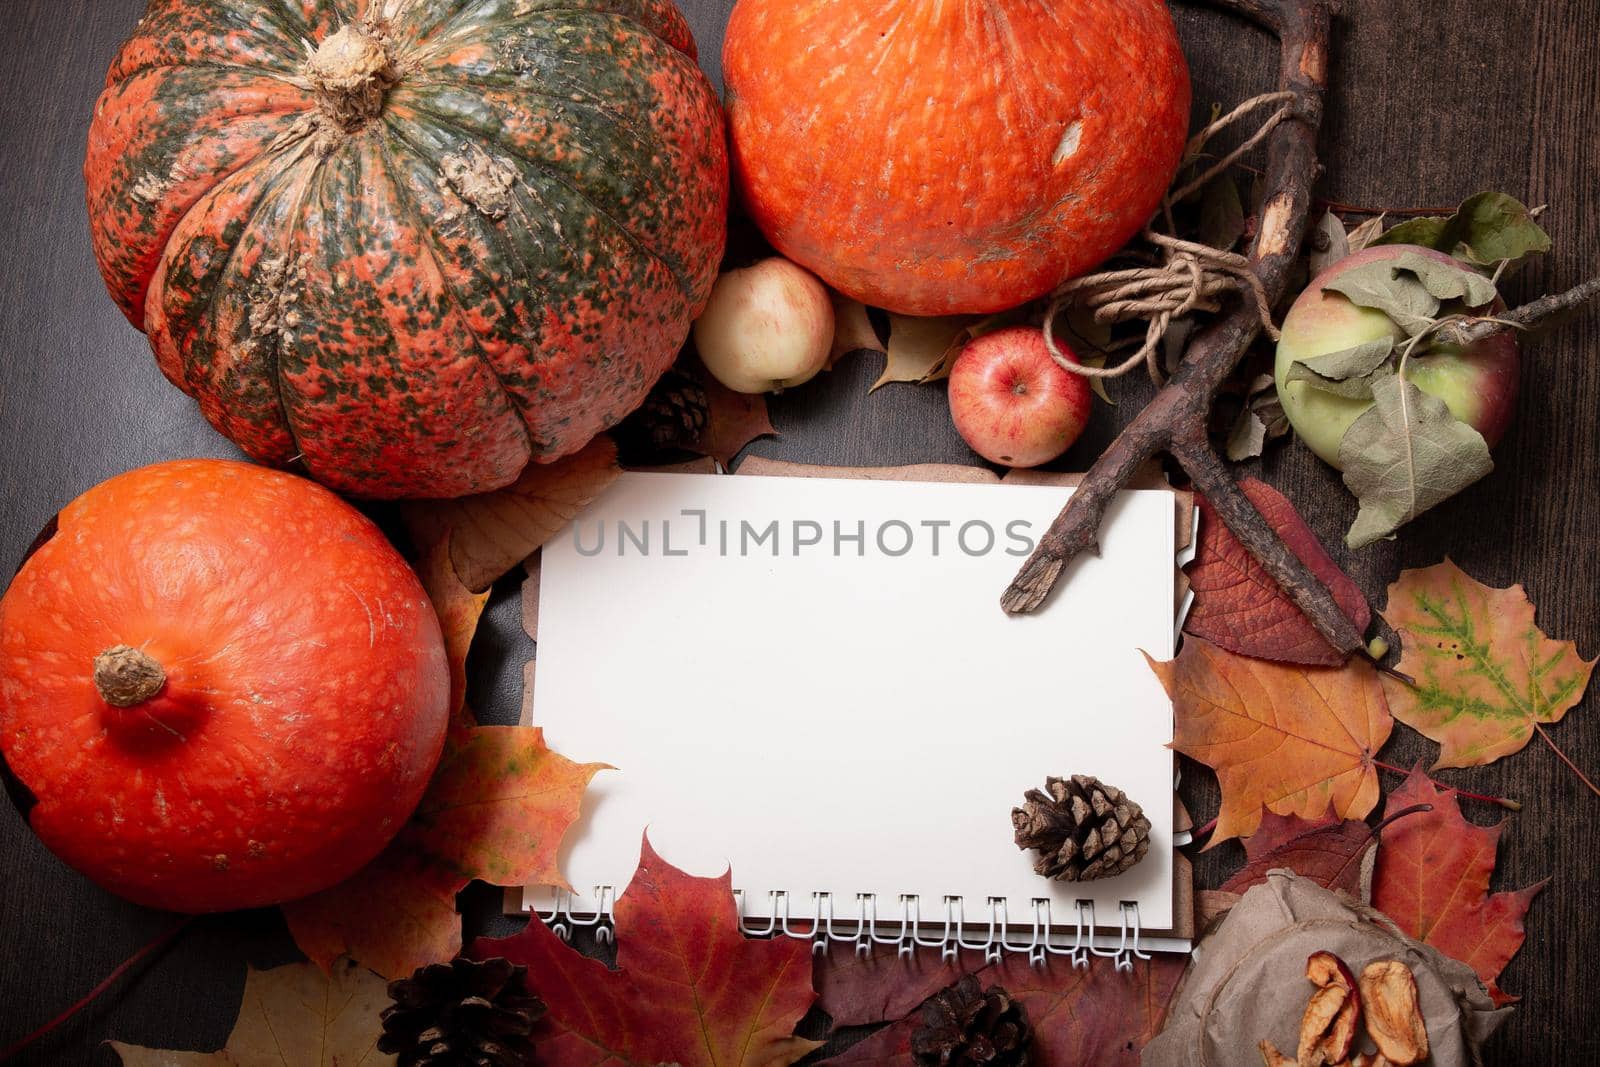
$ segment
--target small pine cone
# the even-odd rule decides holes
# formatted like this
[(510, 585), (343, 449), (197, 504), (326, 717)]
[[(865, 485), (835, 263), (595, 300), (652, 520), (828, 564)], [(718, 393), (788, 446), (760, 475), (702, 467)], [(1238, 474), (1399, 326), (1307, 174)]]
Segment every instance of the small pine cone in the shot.
[(532, 1061), (536, 1047), (531, 1035), (534, 1026), (545, 1013), (546, 1005), (526, 988), (527, 969), (500, 958), (479, 962), (458, 957), (449, 964), (435, 964), (418, 969), (411, 977), (391, 982), (387, 990), (394, 1002), (381, 1015), (383, 1031), (377, 1046), (379, 1051), (395, 1055), (398, 1067), (519, 1067)]
[(622, 424), (617, 433), (630, 443), (647, 452), (667, 452), (691, 449), (699, 442), (709, 419), (709, 398), (705, 389), (696, 378), (671, 368), (648, 396), (641, 407)]
[(921, 1008), (922, 1026), (912, 1035), (911, 1048), (914, 1062), (922, 1067), (1022, 1067), (1029, 1063), (1032, 1034), (1023, 1006), (998, 985), (982, 990), (976, 977), (968, 973), (952, 986), (932, 996)]
[(1045, 877), (1068, 882), (1088, 881), (1119, 875), (1132, 868), (1148, 854), (1151, 825), (1139, 806), (1118, 789), (1105, 785), (1092, 776), (1076, 775), (1069, 779), (1049, 777), (1044, 790), (1028, 790), (1023, 807), (1012, 809), (1016, 845), (1022, 849), (1038, 849), (1035, 871)]

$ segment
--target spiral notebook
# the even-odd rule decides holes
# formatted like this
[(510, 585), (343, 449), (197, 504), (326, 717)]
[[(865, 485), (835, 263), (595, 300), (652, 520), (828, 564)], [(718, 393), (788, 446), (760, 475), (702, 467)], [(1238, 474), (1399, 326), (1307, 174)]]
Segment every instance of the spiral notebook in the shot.
[[(1034, 616), (1005, 617), (997, 597), (1072, 492), (1062, 487), (629, 472), (542, 552), (531, 718), (564, 756), (616, 766), (595, 778), (560, 860), (574, 892), (529, 888), (523, 903), (563, 928), (602, 923), (636, 867), (643, 833), (672, 864), (706, 876), (731, 869), (746, 931), (909, 951), (914, 944), (1117, 958), (1125, 966), (1137, 952), (1187, 949), (1191, 922), (1175, 908), (1175, 864), (1171, 705), (1144, 657), (1172, 657), (1177, 513), (1171, 491), (1121, 493), (1107, 515), (1102, 554), (1071, 567), (1047, 607)], [(1125, 876), (1086, 884), (1046, 881), (1011, 840), (1010, 809), (1049, 775), (1094, 774), (1141, 803), (1153, 826), (1150, 855)]]

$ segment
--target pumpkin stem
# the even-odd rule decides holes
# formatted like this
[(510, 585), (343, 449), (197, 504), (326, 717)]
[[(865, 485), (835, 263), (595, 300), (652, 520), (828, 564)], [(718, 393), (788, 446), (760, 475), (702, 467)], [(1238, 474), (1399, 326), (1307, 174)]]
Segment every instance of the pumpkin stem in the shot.
[(386, 92), (398, 81), (391, 56), (383, 40), (357, 23), (349, 23), (325, 39), (305, 64), (303, 72), (315, 91), (323, 113), (345, 132), (354, 132), (376, 117), (382, 109)]
[(120, 708), (133, 707), (157, 695), (166, 685), (166, 675), (160, 664), (146, 653), (125, 645), (118, 645), (100, 654), (94, 660), (94, 683), (101, 697), (107, 704)]

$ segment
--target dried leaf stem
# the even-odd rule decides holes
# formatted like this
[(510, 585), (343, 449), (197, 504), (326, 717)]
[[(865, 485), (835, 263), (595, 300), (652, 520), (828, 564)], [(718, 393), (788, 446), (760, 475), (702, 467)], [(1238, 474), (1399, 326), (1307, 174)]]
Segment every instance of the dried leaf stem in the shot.
[[(1213, 504), (1224, 523), (1262, 563), (1334, 648), (1346, 656), (1365, 651), (1365, 638), (1314, 574), (1290, 551), (1237, 486), (1225, 462), (1211, 449), (1206, 426), (1215, 395), (1264, 328), (1254, 303), (1242, 301), (1197, 337), (1174, 377), (1106, 450), (1001, 599), (1007, 613), (1026, 613), (1040, 607), (1072, 558), (1098, 548), (1098, 532), (1110, 503), (1140, 465), (1159, 452), (1171, 455)], [(1267, 178), (1259, 230), (1248, 260), (1271, 304), (1283, 297), (1307, 227), (1317, 166), (1316, 144), (1327, 86), (1332, 0), (1206, 0), (1213, 5), (1251, 20), (1277, 34), (1281, 43), (1280, 90), (1290, 93), (1292, 115), (1276, 125), (1269, 140)]]

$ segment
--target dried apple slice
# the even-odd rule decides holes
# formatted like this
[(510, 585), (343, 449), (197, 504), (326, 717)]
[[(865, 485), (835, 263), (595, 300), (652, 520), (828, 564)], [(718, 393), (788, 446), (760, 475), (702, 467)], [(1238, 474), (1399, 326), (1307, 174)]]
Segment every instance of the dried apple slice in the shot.
[(1296, 1067), (1296, 1061), (1285, 1055), (1269, 1040), (1264, 1039), (1258, 1044), (1265, 1067)]
[[(1313, 1022), (1309, 1008), (1303, 1023), (1297, 1067), (1323, 1067), (1330, 1064), (1343, 1064), (1350, 1056), (1356, 1037), (1361, 1007), (1356, 978), (1342, 959), (1330, 952), (1318, 951), (1307, 958), (1306, 978), (1322, 990), (1340, 989), (1346, 996), (1331, 1020), (1308, 1047), (1306, 1025)], [(1325, 1000), (1330, 1003), (1335, 999), (1331, 995)]]
[(1318, 988), (1312, 995), (1302, 1018), (1296, 1060), (1298, 1067), (1322, 1067), (1330, 1061), (1324, 1057), (1321, 1048), (1323, 1040), (1333, 1028), (1339, 1015), (1351, 997), (1351, 991), (1338, 983)]
[(1425, 1021), (1420, 1009), (1414, 975), (1404, 963), (1394, 960), (1372, 962), (1362, 972), (1359, 983), (1360, 994), (1365, 1003), (1367, 1028), (1382, 1057), (1395, 1067), (1409, 1067), (1427, 1057), (1429, 1048)]

